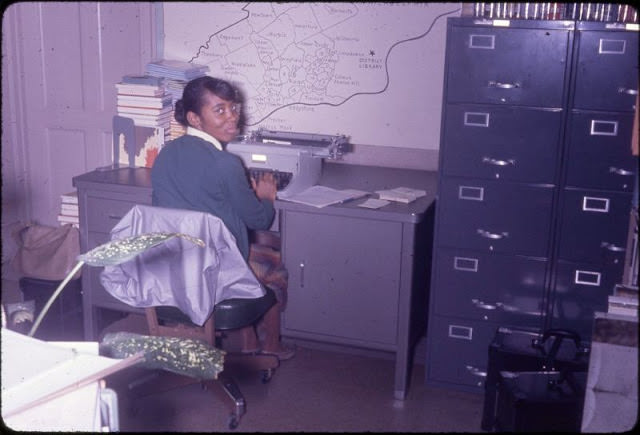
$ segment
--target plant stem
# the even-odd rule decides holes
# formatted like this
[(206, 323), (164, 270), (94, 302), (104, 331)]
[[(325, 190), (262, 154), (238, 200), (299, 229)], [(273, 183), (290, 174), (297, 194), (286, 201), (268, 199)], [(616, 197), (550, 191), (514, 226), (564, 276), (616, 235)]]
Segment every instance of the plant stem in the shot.
[(59, 294), (79, 269), (84, 265), (84, 261), (80, 260), (69, 273), (56, 289), (45, 305), (40, 313), (37, 318), (28, 334), (28, 336), (32, 337), (40, 324), (43, 318)]

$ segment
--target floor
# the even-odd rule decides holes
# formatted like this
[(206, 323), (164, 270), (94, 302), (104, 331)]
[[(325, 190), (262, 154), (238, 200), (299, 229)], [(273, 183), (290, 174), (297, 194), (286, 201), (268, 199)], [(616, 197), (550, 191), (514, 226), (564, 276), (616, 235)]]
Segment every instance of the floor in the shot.
[[(292, 360), (284, 361), (268, 383), (262, 383), (258, 373), (241, 373), (233, 375), (246, 400), (247, 410), (236, 431), (241, 432), (481, 432), (480, 424), (483, 399), (481, 395), (426, 386), (424, 382), (424, 364), (414, 364), (407, 399), (402, 401), (393, 398), (394, 361), (390, 358), (373, 357), (298, 345), (296, 355)], [(176, 432), (228, 432), (229, 411), (212, 390), (205, 390), (197, 384), (142, 398), (133, 398), (128, 384), (149, 374), (145, 371), (131, 368), (107, 378), (107, 384), (118, 393), (121, 431)]]
[[(413, 366), (407, 398), (403, 402), (393, 398), (394, 360), (390, 355), (385, 358), (354, 354), (299, 344), (296, 356), (291, 360), (283, 362), (268, 383), (262, 383), (258, 373), (241, 373), (234, 376), (246, 400), (247, 410), (235, 432), (482, 432), (480, 425), (483, 397), (477, 394), (441, 389), (424, 385), (424, 359)], [(119, 413), (119, 430), (126, 432), (228, 432), (229, 411), (213, 390), (204, 390), (197, 384), (142, 398), (134, 398), (128, 386), (131, 382), (148, 376), (150, 372), (139, 368), (129, 368), (106, 378), (107, 386), (117, 392)], [(107, 325), (103, 332), (120, 330), (139, 331), (140, 318), (136, 320), (120, 319)], [(3, 304), (14, 300), (3, 284)]]

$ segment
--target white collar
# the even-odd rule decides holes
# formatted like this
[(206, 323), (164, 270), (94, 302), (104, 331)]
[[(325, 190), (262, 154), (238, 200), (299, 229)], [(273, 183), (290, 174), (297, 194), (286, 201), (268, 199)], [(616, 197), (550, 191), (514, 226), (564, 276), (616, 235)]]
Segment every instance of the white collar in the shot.
[(209, 134), (205, 132), (194, 127), (188, 126), (187, 129), (186, 134), (196, 136), (206, 141), (211, 143), (214, 147), (223, 152), (222, 146), (218, 140)]

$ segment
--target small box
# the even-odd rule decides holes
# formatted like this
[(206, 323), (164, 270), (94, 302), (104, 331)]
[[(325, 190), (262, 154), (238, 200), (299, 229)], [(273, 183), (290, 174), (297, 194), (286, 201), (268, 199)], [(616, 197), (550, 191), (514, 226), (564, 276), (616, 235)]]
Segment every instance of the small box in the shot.
[[(68, 341), (83, 340), (83, 324), (81, 279), (76, 279), (68, 282), (49, 309), (33, 337), (47, 341)], [(35, 304), (34, 322), (48, 301), (62, 281), (53, 281), (27, 277), (19, 279), (19, 286), (22, 292), (24, 301), (34, 300)]]

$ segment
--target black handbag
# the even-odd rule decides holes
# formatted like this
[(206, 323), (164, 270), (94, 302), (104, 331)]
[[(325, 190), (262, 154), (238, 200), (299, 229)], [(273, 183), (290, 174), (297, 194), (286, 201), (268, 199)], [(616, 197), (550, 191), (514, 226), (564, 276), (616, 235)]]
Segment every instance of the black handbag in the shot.
[(496, 417), (496, 400), (500, 379), (500, 371), (523, 372), (549, 372), (554, 371), (569, 372), (584, 372), (588, 371), (589, 353), (589, 343), (584, 343), (576, 332), (564, 329), (550, 329), (541, 333), (524, 329), (499, 327), (488, 349), (487, 376), (485, 382), (485, 394), (481, 426), (483, 430), (490, 431), (494, 429)]

